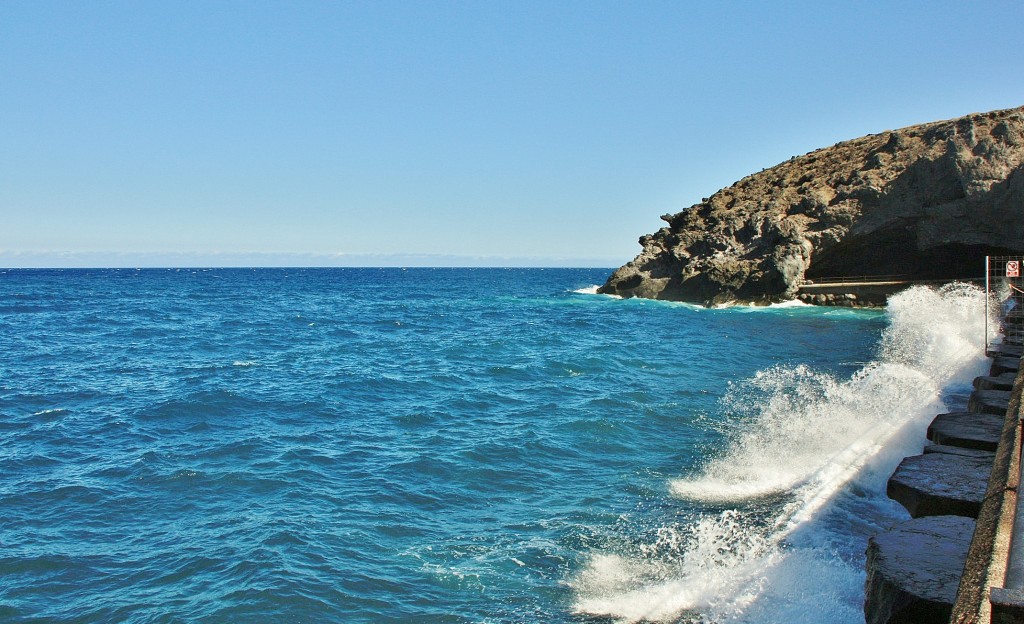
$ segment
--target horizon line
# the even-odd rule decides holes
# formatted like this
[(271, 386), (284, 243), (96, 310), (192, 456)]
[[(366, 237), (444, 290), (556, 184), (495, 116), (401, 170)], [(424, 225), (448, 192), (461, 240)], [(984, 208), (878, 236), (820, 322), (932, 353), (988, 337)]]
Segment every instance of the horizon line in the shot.
[(389, 267), (468, 268), (478, 267), (495, 268), (531, 267), (544, 268), (606, 268), (622, 266), (629, 259), (596, 256), (568, 257), (552, 256), (480, 255), (433, 253), (328, 253), (306, 252), (200, 252), (50, 251), (20, 251), (0, 249), (0, 268), (13, 269), (60, 269), (83, 268), (89, 269), (188, 268), (381, 268)]
[(421, 269), (433, 270), (442, 269), (608, 269), (615, 270), (615, 266), (591, 265), (417, 265), (339, 265), (335, 266), (323, 265), (189, 265), (175, 266), (153, 265), (145, 266), (125, 265), (123, 266), (0, 266), (0, 271), (63, 270), (85, 271), (92, 270), (186, 270), (190, 269), (205, 270), (216, 270), (229, 269), (246, 270), (269, 269), (277, 270), (286, 269), (328, 269), (333, 270), (342, 269), (391, 269), (398, 270)]

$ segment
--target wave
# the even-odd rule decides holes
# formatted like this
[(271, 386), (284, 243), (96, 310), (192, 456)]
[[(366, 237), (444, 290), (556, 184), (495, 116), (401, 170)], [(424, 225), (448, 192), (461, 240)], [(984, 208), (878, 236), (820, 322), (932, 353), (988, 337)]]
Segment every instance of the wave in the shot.
[[(928, 419), (945, 409), (940, 397), (944, 388), (967, 384), (984, 370), (984, 293), (974, 286), (955, 284), (939, 289), (914, 287), (891, 298), (886, 310), (890, 325), (883, 331), (876, 358), (846, 380), (802, 366), (769, 368), (731, 387), (722, 403), (728, 448), (705, 463), (698, 474), (670, 481), (669, 492), (702, 510), (693, 520), (660, 528), (658, 542), (622, 553), (593, 553), (581, 573), (571, 580), (577, 612), (608, 616), (620, 621), (794, 621), (821, 621), (827, 609), (829, 621), (855, 621), (862, 616), (863, 562), (863, 537), (853, 540), (852, 552), (837, 553), (833, 545), (844, 540), (822, 524), (821, 516), (836, 512), (836, 500), (854, 480), (879, 501), (884, 501), (883, 485), (898, 458), (919, 451)], [(804, 587), (783, 585), (801, 581)]]
[(737, 309), (757, 311), (758, 310), (772, 310), (792, 308), (814, 308), (819, 307), (814, 305), (806, 303), (797, 299), (792, 299), (780, 302), (765, 304), (761, 304), (730, 301), (718, 303), (712, 306), (713, 309)]
[(572, 293), (588, 295), (599, 295), (603, 297), (614, 299), (623, 299), (623, 297), (619, 295), (607, 293), (600, 293), (599, 290), (600, 286), (595, 284), (592, 285), (572, 290)]
[(797, 299), (793, 299), (791, 300), (777, 303), (773, 303), (768, 306), (770, 308), (794, 308), (811, 307), (811, 305)]
[(39, 416), (51, 416), (62, 415), (68, 413), (68, 410), (61, 408), (54, 408), (50, 409), (46, 409), (39, 411), (35, 412), (30, 415), (34, 417)]

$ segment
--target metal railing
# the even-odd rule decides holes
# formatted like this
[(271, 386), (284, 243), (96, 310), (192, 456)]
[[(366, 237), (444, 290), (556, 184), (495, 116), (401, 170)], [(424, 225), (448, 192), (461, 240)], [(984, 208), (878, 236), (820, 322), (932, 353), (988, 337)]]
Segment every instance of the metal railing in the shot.
[(944, 284), (953, 281), (975, 283), (981, 283), (984, 278), (950, 278), (916, 279), (909, 274), (894, 274), (892, 275), (871, 275), (824, 277), (803, 280), (802, 285), (822, 286), (852, 283), (897, 283), (920, 284)]
[(873, 275), (851, 276), (820, 277), (813, 279), (805, 279), (802, 284), (813, 285), (838, 284), (848, 283), (865, 282), (909, 281), (909, 274), (899, 274), (897, 275)]
[[(1021, 276), (1024, 272), (1024, 256), (986, 256), (985, 264), (986, 320), (993, 318), (993, 312), (997, 312), (1004, 334), (1008, 331), (1004, 322), (1008, 314), (1015, 310), (1017, 315), (1024, 313), (1024, 280)], [(991, 345), (991, 338), (988, 321), (985, 325), (985, 348), (987, 354)], [(994, 311), (992, 306), (998, 306)]]

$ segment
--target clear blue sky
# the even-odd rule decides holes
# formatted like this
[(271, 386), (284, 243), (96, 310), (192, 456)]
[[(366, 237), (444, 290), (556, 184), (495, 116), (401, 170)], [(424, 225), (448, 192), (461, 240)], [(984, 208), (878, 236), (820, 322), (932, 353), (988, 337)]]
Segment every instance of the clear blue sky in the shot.
[(426, 2), (156, 2), (3, 0), (0, 8), (0, 266), (337, 265), (513, 265), (618, 266), (638, 253), (637, 237), (660, 228), (659, 215), (683, 209), (747, 174), (819, 147), (885, 129), (1024, 104), (1024, 2), (688, 2), (518, 1)]

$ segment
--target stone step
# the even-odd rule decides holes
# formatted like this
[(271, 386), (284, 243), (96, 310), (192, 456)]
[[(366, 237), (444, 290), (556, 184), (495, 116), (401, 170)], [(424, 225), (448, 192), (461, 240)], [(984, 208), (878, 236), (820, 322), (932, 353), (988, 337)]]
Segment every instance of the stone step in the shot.
[(924, 446), (923, 454), (936, 453), (942, 453), (972, 457), (983, 458), (994, 463), (995, 452), (986, 450), (967, 448), (937, 444)]
[(990, 624), (1019, 624), (1024, 621), (1024, 589), (1012, 589), (992, 587), (990, 591), (991, 617)]
[(1015, 344), (1004, 341), (1002, 343), (994, 344), (989, 346), (988, 352), (990, 356), (994, 356), (998, 355), (1012, 357), (1021, 357), (1024, 353), (1024, 347), (1020, 344)]
[(1009, 372), (1016, 373), (1019, 371), (1020, 363), (1020, 358), (1005, 356), (998, 356), (993, 359), (990, 371), (990, 376), (997, 376)]
[(1003, 318), (1003, 322), (1008, 325), (1024, 325), (1024, 309), (1019, 307), (1012, 309), (1005, 314)]
[(1005, 418), (997, 415), (966, 412), (955, 412), (937, 415), (928, 428), (927, 433), (928, 439), (937, 444), (990, 451), (995, 451), (1003, 428)]
[(940, 515), (955, 515), (976, 518), (983, 500), (992, 467), (992, 459), (942, 453), (929, 453), (905, 458), (887, 482), (887, 495), (905, 507), (913, 518)]
[(1003, 332), (1003, 344), (1007, 343), (1015, 345), (1024, 345), (1024, 332), (1015, 330), (1008, 330)]
[(1008, 372), (997, 376), (982, 376), (975, 378), (973, 385), (975, 389), (982, 390), (1011, 390), (1016, 377), (1016, 373)]
[(968, 405), (968, 411), (973, 412), (1000, 415), (1005, 415), (1009, 405), (1010, 391), (1004, 390), (976, 390), (971, 394)]
[(869, 539), (866, 555), (865, 612), (865, 624), (891, 624), (911, 622), (921, 624), (948, 623), (975, 525), (972, 519), (955, 516), (936, 516), (907, 521)]
[(1001, 328), (1002, 342), (1008, 342), (1012, 344), (1020, 344), (1024, 343), (1024, 332), (1014, 327), (1007, 327), (1005, 326)]

